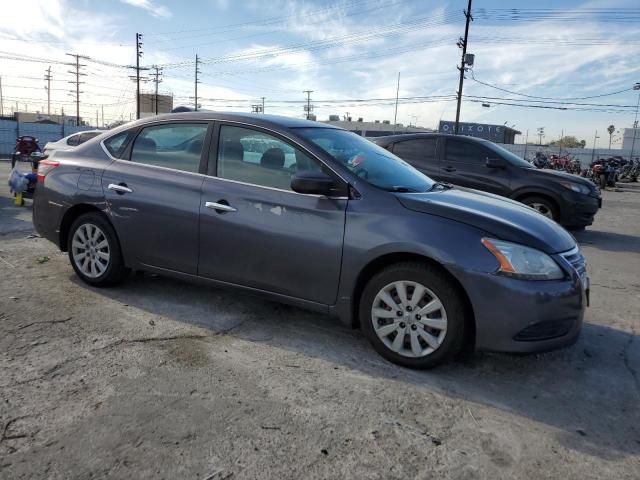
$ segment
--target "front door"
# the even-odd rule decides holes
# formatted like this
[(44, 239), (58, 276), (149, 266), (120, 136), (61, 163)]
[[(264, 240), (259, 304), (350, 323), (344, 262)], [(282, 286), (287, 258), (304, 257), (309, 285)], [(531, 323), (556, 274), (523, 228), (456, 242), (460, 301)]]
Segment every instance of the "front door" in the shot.
[(447, 137), (446, 142), (445, 152), (441, 167), (441, 178), (445, 181), (458, 185), (504, 196), (508, 196), (510, 192), (510, 174), (507, 162), (505, 162), (505, 168), (491, 168), (486, 166), (487, 158), (496, 157), (496, 153), (476, 142), (460, 138)]
[(205, 122), (177, 123), (151, 125), (142, 129), (134, 140), (128, 160), (115, 160), (105, 171), (102, 178), (103, 189), (112, 221), (117, 232), (125, 257), (141, 264), (192, 274), (197, 273), (198, 243), (198, 222), (201, 191), (204, 176), (200, 172), (202, 154), (209, 124)]
[(301, 194), (292, 191), (290, 187), (291, 176), (295, 171), (323, 169), (320, 162), (282, 137), (257, 129), (222, 124), (212, 146), (209, 163), (209, 176), (205, 179), (200, 207), (200, 254), (198, 275), (327, 305), (336, 301), (340, 271), (347, 199)]

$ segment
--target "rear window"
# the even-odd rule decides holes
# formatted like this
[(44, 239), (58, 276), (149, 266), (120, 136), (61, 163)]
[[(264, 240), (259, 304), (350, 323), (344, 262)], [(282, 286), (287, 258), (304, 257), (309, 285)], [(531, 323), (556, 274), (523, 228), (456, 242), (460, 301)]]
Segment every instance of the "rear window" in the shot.
[(133, 135), (133, 131), (124, 131), (113, 136), (103, 141), (104, 146), (113, 157), (120, 159)]
[(79, 144), (81, 144), (101, 134), (103, 132), (85, 132), (87, 133), (82, 133), (79, 137), (78, 145)]
[(76, 134), (69, 137), (66, 142), (68, 146), (76, 146), (79, 144), (79, 140), (80, 134)]

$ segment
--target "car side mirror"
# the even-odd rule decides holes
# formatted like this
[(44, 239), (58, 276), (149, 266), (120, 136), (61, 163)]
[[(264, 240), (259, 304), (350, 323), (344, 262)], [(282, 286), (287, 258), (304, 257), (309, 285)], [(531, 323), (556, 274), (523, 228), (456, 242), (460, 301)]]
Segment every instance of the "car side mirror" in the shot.
[(486, 167), (491, 168), (505, 168), (505, 163), (503, 159), (499, 158), (492, 157), (488, 157), (486, 160)]
[(303, 194), (330, 195), (335, 187), (335, 182), (330, 176), (323, 172), (309, 171), (301, 171), (294, 174), (291, 179), (291, 189), (296, 192)]

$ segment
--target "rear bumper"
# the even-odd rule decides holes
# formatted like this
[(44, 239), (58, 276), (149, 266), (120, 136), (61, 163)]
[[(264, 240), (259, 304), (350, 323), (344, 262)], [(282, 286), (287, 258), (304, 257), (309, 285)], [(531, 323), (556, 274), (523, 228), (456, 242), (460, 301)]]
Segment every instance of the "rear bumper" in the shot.
[(587, 294), (578, 275), (571, 275), (571, 279), (560, 281), (524, 281), (491, 274), (475, 272), (464, 272), (460, 279), (471, 301), (475, 317), (476, 331), (475, 346), (477, 350), (522, 353), (539, 352), (558, 348), (574, 343), (579, 336), (587, 303)]
[(42, 187), (36, 184), (36, 189), (33, 196), (33, 222), (36, 232), (42, 237), (56, 244), (60, 248), (60, 224), (63, 212), (63, 205), (49, 200), (45, 192), (39, 191)]
[(559, 223), (566, 227), (582, 227), (590, 225), (593, 223), (595, 215), (602, 206), (602, 198), (585, 195), (570, 191), (563, 195), (563, 206)]

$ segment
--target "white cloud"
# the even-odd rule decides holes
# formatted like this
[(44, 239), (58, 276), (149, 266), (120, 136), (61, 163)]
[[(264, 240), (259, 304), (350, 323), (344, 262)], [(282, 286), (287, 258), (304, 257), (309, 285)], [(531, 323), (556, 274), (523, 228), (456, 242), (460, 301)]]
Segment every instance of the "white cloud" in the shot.
[(159, 5), (152, 1), (154, 0), (119, 0), (123, 3), (146, 10), (150, 14), (155, 17), (160, 18), (169, 18), (172, 16), (172, 12), (165, 6)]

